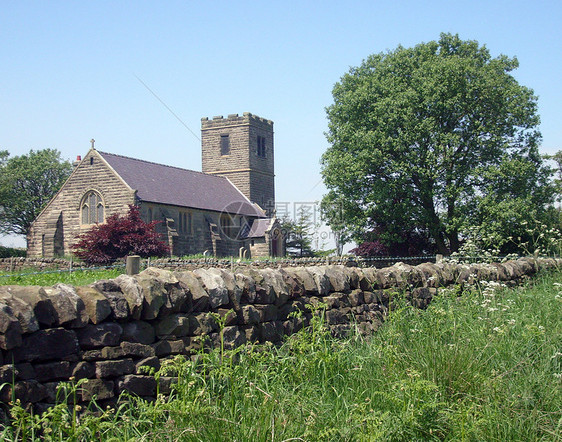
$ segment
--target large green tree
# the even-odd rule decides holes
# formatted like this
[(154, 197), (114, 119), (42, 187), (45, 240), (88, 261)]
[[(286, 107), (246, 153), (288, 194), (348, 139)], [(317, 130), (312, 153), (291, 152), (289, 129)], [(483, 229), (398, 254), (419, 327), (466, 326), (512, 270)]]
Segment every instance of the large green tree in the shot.
[[(333, 88), (333, 104), (326, 109), (330, 127), (326, 137), (331, 145), (322, 157), (323, 175), (331, 200), (336, 195), (346, 201), (344, 220), (357, 241), (366, 233), (375, 229), (383, 232), (387, 240), (398, 239), (403, 231), (427, 230), (440, 253), (458, 250), (461, 232), (468, 225), (484, 221), (492, 223), (490, 209), (495, 208), (495, 202), (508, 198), (518, 203), (509, 207), (519, 215), (533, 205), (538, 208), (550, 202), (550, 192), (544, 191), (549, 171), (542, 163), (537, 149), (541, 136), (538, 130), (537, 98), (532, 90), (519, 84), (510, 73), (518, 67), (518, 60), (501, 55), (493, 59), (486, 48), (475, 41), (463, 41), (457, 35), (441, 34), (440, 39), (409, 48), (399, 47), (393, 51), (369, 56), (360, 66), (351, 68)], [(497, 214), (505, 225), (517, 219), (513, 214)]]
[(68, 177), (72, 169), (70, 162), (61, 160), (60, 152), (54, 149), (45, 149), (36, 151), (32, 150), (27, 154), (10, 158), (7, 151), (0, 151), (0, 233), (28, 235), (31, 224), (45, 205), (59, 189)]

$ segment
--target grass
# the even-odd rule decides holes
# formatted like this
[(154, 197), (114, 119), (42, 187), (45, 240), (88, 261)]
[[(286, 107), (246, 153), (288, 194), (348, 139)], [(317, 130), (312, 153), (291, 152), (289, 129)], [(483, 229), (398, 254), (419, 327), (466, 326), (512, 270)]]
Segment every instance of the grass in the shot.
[[(399, 300), (388, 319), (373, 337), (365, 339), (356, 334), (345, 340), (334, 340), (327, 333), (319, 310), (310, 329), (292, 336), (281, 346), (247, 346), (221, 354), (218, 350), (191, 361), (178, 357), (165, 363), (157, 376), (176, 375), (179, 381), (171, 397), (159, 396), (155, 402), (124, 396), (122, 405), (99, 414), (84, 414), (78, 423), (72, 416), (73, 408), (62, 405), (41, 418), (28, 414), (17, 404), (10, 408), (14, 421), (0, 433), (5, 439), (96, 440), (192, 441), (227, 440), (254, 441), (323, 440), (327, 441), (416, 440), (502, 441), (517, 440), (562, 441), (562, 273), (540, 276), (531, 284), (513, 290), (490, 284), (458, 296), (455, 290), (443, 291), (425, 311), (415, 310)], [(72, 397), (73, 385), (65, 385), (68, 397)]]
[(59, 283), (69, 284), (77, 286), (86, 285), (102, 279), (111, 279), (116, 277), (125, 272), (125, 266), (106, 269), (76, 269), (71, 272), (63, 270), (57, 270), (37, 272), (32, 270), (15, 273), (0, 271), (0, 285), (21, 285), (25, 286), (29, 285), (50, 286)]

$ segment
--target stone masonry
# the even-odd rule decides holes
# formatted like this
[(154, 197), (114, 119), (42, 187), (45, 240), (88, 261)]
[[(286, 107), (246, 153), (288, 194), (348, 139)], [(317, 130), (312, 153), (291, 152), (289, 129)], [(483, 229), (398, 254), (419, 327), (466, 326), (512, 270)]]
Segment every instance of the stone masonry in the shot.
[[(202, 118), (201, 122), (202, 144), (202, 172), (225, 176), (253, 202), (257, 203), (270, 217), (275, 206), (274, 179), (274, 143), (273, 122), (246, 112), (241, 116), (233, 113), (226, 118), (218, 115), (212, 119)], [(221, 148), (221, 136), (228, 136), (230, 150), (227, 155), (222, 155)], [(258, 148), (258, 137), (263, 139), (265, 151), (260, 156)]]
[(135, 193), (120, 177), (116, 175), (95, 150), (90, 150), (73, 172), (63, 187), (43, 210), (32, 225), (28, 238), (28, 257), (48, 257), (70, 255), (70, 247), (74, 242), (75, 237), (89, 229), (92, 225), (81, 225), (80, 208), (84, 196), (90, 191), (95, 191), (102, 196), (104, 203), (105, 218), (116, 212), (126, 213), (128, 206), (135, 203)]
[(14, 394), (24, 405), (33, 404), (39, 412), (56, 403), (56, 386), (62, 381), (88, 379), (80, 388), (78, 401), (86, 403), (95, 398), (100, 407), (114, 404), (120, 393), (126, 391), (147, 398), (154, 398), (157, 392), (168, 394), (178, 378), (161, 376), (159, 381), (147, 374), (142, 367), (158, 369), (164, 360), (180, 355), (190, 358), (202, 349), (216, 346), (219, 341), (219, 328), (212, 315), (218, 314), (225, 318), (224, 338), (226, 347), (231, 348), (250, 342), (281, 342), (284, 336), (292, 334), (308, 325), (313, 313), (306, 305), (324, 304), (327, 324), (334, 335), (345, 335), (352, 326), (366, 334), (374, 332), (384, 319), (397, 292), (401, 292), (416, 307), (425, 308), (442, 287), (487, 281), (500, 281), (513, 284), (544, 269), (559, 268), (562, 260), (522, 258), (500, 264), (461, 265), (443, 262), (412, 266), (401, 263), (382, 269), (339, 266), (294, 267), (281, 269), (245, 269), (233, 272), (217, 268), (175, 271), (150, 268), (135, 276), (122, 275), (113, 280), (104, 280), (80, 287), (58, 284), (51, 287), (0, 286), (0, 385), (0, 400), (7, 404)]

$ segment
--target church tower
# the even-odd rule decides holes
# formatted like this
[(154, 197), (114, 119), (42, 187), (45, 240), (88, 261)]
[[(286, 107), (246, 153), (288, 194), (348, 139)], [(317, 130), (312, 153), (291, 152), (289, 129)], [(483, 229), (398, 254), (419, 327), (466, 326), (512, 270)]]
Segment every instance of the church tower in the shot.
[(202, 145), (202, 171), (205, 173), (225, 176), (251, 201), (258, 204), (269, 216), (273, 216), (275, 205), (274, 180), (274, 147), (273, 122), (246, 112), (242, 116), (232, 114), (227, 117), (217, 116), (211, 119), (204, 117), (201, 121)]

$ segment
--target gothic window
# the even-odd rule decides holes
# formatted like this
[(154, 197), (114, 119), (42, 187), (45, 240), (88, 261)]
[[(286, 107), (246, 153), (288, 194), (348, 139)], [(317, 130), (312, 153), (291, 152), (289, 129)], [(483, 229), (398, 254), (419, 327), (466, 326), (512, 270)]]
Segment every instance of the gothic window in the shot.
[(232, 216), (228, 214), (222, 214), (220, 218), (220, 225), (221, 229), (225, 236), (229, 238), (233, 238), (234, 230), (234, 220)]
[(266, 156), (266, 146), (265, 137), (261, 136), (257, 136), (257, 155), (260, 157), (265, 158)]
[(100, 195), (96, 192), (90, 190), (85, 196), (82, 201), (81, 208), (81, 224), (89, 224), (104, 223), (104, 208), (103, 201)]
[(221, 151), (221, 155), (229, 155), (230, 153), (230, 145), (229, 136), (230, 135), (226, 134), (225, 135), (221, 135), (220, 145)]
[(191, 233), (192, 235), (192, 213), (190, 212), (180, 212), (179, 215), (179, 232), (190, 235)]
[(191, 234), (193, 233), (192, 226), (192, 213), (190, 212), (189, 211), (186, 215), (186, 222), (185, 224), (186, 228), (186, 232), (187, 234)]

